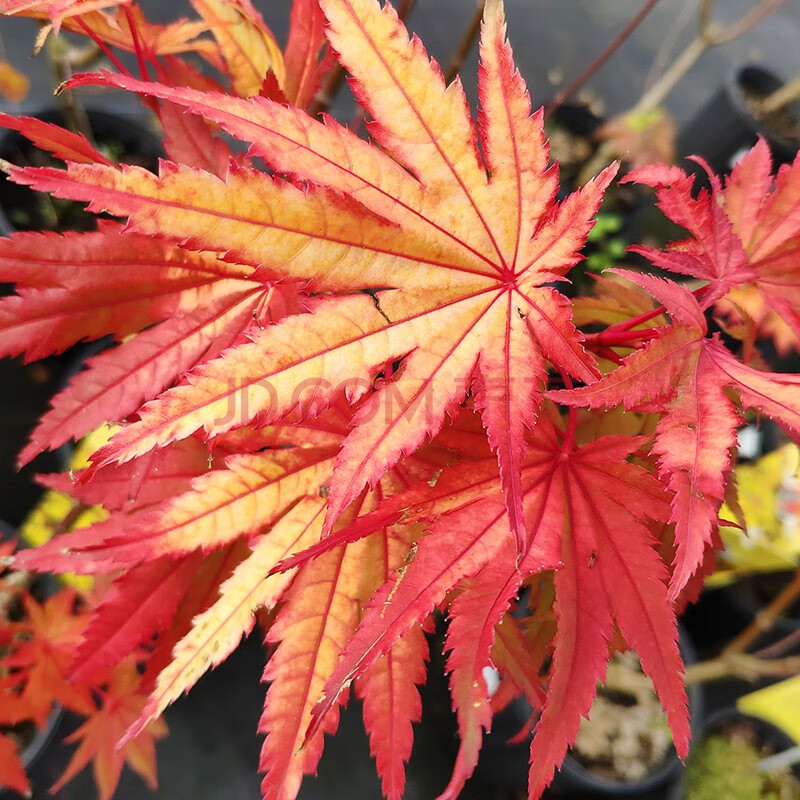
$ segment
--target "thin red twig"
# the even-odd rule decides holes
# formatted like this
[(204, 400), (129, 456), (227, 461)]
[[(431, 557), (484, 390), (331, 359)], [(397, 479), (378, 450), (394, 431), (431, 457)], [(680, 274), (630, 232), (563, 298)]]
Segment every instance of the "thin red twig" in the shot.
[(142, 81), (149, 81), (150, 77), (138, 33), (132, 13), (129, 6), (125, 6), (124, 11), (130, 30)]
[(643, 330), (615, 330), (610, 327), (598, 333), (586, 334), (584, 338), (588, 344), (595, 343), (600, 346), (612, 347), (617, 346), (633, 346), (637, 343), (651, 340), (657, 335), (658, 330), (654, 328)]
[(103, 40), (98, 37), (84, 21), (80, 16), (75, 18), (82, 29), (95, 43), (121, 73), (127, 77), (133, 78), (134, 77), (121, 61), (116, 57)]
[(605, 346), (596, 349), (595, 352), (600, 356), (618, 365), (621, 365), (623, 360), (616, 352), (609, 347)]
[[(632, 318), (624, 322), (616, 323), (610, 326), (607, 330), (625, 331), (635, 327), (656, 317), (668, 311), (665, 306), (661, 305), (651, 311)], [(696, 296), (702, 295), (706, 290), (708, 286), (704, 286), (691, 292)]]

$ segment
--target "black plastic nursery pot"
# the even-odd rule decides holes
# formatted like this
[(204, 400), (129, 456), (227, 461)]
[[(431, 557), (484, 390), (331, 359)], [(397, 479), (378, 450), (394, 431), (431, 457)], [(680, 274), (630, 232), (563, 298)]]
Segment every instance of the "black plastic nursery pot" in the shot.
[[(680, 783), (683, 766), (671, 745), (668, 754), (640, 779), (633, 781), (616, 780), (606, 775), (594, 771), (583, 764), (572, 750), (567, 755), (561, 769), (557, 772), (547, 796), (567, 800), (608, 800), (612, 798), (625, 797), (637, 800), (663, 800), (665, 794)], [(531, 723), (531, 708), (524, 700), (518, 699), (494, 718), (491, 733), (486, 735), (476, 774), (485, 778), (485, 782), (524, 792), (527, 783), (530, 736), (520, 737), (516, 735)], [(704, 701), (702, 686), (696, 685), (687, 688), (694, 735), (700, 730)], [(698, 659), (693, 645), (681, 626), (680, 646), (685, 664), (695, 663)], [(515, 736), (513, 744), (508, 742)]]
[[(669, 792), (666, 800), (692, 800), (693, 793), (689, 783), (689, 772), (692, 767), (692, 760), (710, 736), (719, 735), (728, 738), (735, 736), (745, 736), (750, 744), (757, 750), (760, 758), (765, 758), (794, 748), (797, 744), (788, 734), (768, 721), (747, 715), (733, 708), (723, 708), (704, 721), (700, 735), (695, 737), (687, 768), (683, 773), (683, 778)], [(800, 781), (800, 764), (796, 763), (789, 770), (796, 780)], [(737, 800), (726, 796), (723, 800)]]
[[(37, 729), (31, 724), (25, 724), (19, 727), (18, 735), (23, 742), (23, 746), (20, 752), (20, 758), (27, 773), (36, 766), (38, 762), (45, 758), (48, 749), (53, 741), (62, 719), (63, 711), (60, 706), (54, 706), (44, 727)], [(0, 785), (0, 800), (17, 800), (22, 797), (18, 792)]]
[[(769, 143), (775, 165), (792, 162), (800, 146), (800, 101), (790, 104), (775, 115), (762, 117), (758, 113), (758, 102), (780, 88), (784, 82), (780, 77), (760, 66), (748, 65), (738, 70), (718, 91), (700, 112), (684, 128), (678, 137), (677, 150), (681, 158), (697, 154), (703, 156), (715, 172), (727, 174), (742, 154), (752, 147), (760, 136)], [(699, 167), (694, 170), (701, 173)]]
[(549, 142), (551, 159), (559, 161), (559, 197), (565, 196), (577, 188), (578, 174), (583, 166), (597, 151), (598, 143), (595, 135), (606, 120), (594, 113), (587, 105), (579, 103), (565, 103), (553, 111), (545, 120), (546, 130)]
[[(23, 230), (43, 231), (92, 230), (96, 227), (97, 215), (84, 211), (85, 204), (52, 198), (3, 178), (0, 181), (0, 235)], [(111, 160), (134, 164), (154, 171), (164, 150), (157, 136), (132, 117), (107, 111), (88, 109), (87, 115), (92, 137), (97, 148)], [(25, 137), (15, 131), (8, 131), (0, 139), (0, 158), (20, 166), (61, 166), (62, 163), (36, 147)], [(64, 126), (64, 118), (60, 110), (51, 107), (33, 115), (43, 121)]]
[[(683, 765), (672, 746), (661, 760), (648, 769), (643, 776), (635, 780), (622, 779), (612, 774), (602, 761), (594, 764), (581, 756), (577, 743), (567, 755), (553, 783), (554, 789), (566, 798), (609, 798), (626, 797), (638, 800), (661, 798), (665, 793), (680, 783), (683, 771)], [(704, 702), (702, 686), (692, 685), (687, 688), (693, 735), (700, 731)], [(681, 626), (679, 645), (686, 665), (698, 662), (697, 653), (685, 630)]]

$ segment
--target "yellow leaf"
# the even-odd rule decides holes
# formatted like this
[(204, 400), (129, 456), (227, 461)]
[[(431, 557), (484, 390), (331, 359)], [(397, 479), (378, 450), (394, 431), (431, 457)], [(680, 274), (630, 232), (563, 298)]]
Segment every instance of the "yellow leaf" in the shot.
[(285, 74), (282, 54), (271, 32), (249, 0), (191, 0), (194, 6), (208, 24), (217, 41), (231, 76), (234, 90), (241, 95), (247, 97), (259, 94), (268, 72), (273, 72), (280, 87), (284, 86)]
[[(66, 494), (48, 489), (20, 527), (20, 538), (32, 546), (38, 546), (50, 540), (56, 532), (65, 532), (87, 527), (108, 517), (108, 513), (99, 506), (94, 506), (76, 513), (79, 506), (73, 499)], [(97, 448), (107, 442), (118, 427), (103, 425), (81, 441), (77, 447), (69, 462), (69, 468), (74, 471), (88, 466), (88, 458)], [(93, 585), (93, 577), (65, 574), (60, 576), (63, 581), (83, 591), (89, 591)]]
[[(794, 568), (800, 559), (800, 525), (798, 514), (800, 510), (800, 481), (797, 476), (800, 465), (800, 448), (790, 443), (768, 454), (753, 464), (741, 465), (736, 472), (740, 504), (747, 524), (747, 533), (732, 527), (721, 527), (720, 531), (725, 547), (722, 563), (723, 569), (737, 573), (767, 572)], [(734, 515), (730, 509), (724, 506), (721, 515), (725, 519), (732, 519)]]
[(739, 711), (765, 720), (774, 724), (796, 741), (800, 742), (800, 689), (800, 675), (788, 679), (743, 696), (737, 702), (737, 707)]
[(6, 61), (0, 61), (0, 95), (13, 102), (19, 102), (25, 99), (28, 93), (30, 86), (30, 80), (22, 73)]

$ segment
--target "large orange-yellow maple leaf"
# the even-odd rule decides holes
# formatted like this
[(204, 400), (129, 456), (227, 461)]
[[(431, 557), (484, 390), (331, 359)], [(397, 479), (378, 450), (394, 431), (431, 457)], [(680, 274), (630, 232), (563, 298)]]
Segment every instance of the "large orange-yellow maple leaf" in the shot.
[(225, 178), (166, 162), (158, 177), (137, 168), (74, 164), (66, 170), (11, 168), (14, 179), (61, 196), (88, 201), (92, 210), (128, 216), (131, 231), (173, 239), (190, 248), (224, 252), (229, 260), (256, 265), (265, 280), (301, 279), (314, 294), (307, 312), (270, 326), (245, 343), (195, 370), (187, 382), (145, 406), (139, 421), (123, 430), (96, 458), (96, 463), (123, 462), (203, 428), (212, 436), (253, 421), (272, 422), (299, 408), (303, 414), (315, 415), (344, 393), (352, 403), (366, 395), (384, 365), (402, 359), (399, 369), (360, 407), (336, 460), (325, 530), (360, 492), (438, 431), (470, 391), (475, 395), (491, 446), (497, 452), (510, 521), (520, 551), (526, 544), (520, 477), (527, 430), (534, 426), (548, 363), (582, 381), (596, 377), (593, 358), (583, 350), (565, 298), (549, 285), (574, 266), (614, 167), (558, 206), (556, 170), (549, 168), (540, 114), (532, 114), (528, 92), (511, 59), (501, 1), (486, 4), (479, 73), (480, 112), (476, 129), (459, 81), (446, 87), (439, 67), (407, 33), (390, 4), (381, 10), (377, 0), (322, 0), (331, 45), (350, 74), (357, 97), (373, 118), (369, 126), (377, 148), (330, 121), (318, 122), (299, 111), (257, 97), (250, 101), (116, 78), (116, 82), (181, 104), (250, 141), (275, 172), (269, 175), (234, 166)]

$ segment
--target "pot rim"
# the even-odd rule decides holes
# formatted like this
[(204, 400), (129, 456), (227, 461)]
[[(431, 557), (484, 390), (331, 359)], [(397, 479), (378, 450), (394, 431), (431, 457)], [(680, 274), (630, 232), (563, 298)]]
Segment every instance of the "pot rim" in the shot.
[[(779, 89), (786, 84), (786, 79), (765, 65), (756, 63), (745, 63), (737, 68), (730, 74), (725, 84), (725, 90), (731, 103), (739, 114), (752, 121), (754, 130), (763, 130), (770, 140), (778, 142), (784, 147), (797, 149), (797, 143), (771, 130), (765, 131), (763, 121), (754, 117), (744, 98), (745, 79), (748, 74), (753, 82), (760, 82), (771, 85), (767, 92)], [(794, 111), (794, 115), (800, 122), (800, 101), (796, 100), (785, 107)]]
[[(676, 781), (682, 768), (682, 763), (672, 744), (663, 760), (650, 771), (639, 781), (619, 781), (603, 777), (581, 764), (569, 749), (559, 770), (570, 780), (580, 781), (589, 790), (608, 793), (612, 791), (619, 795), (630, 795), (648, 791), (669, 782), (671, 778)], [(693, 739), (699, 736), (703, 729), (704, 699), (703, 686), (698, 684), (687, 686), (687, 695), (690, 712), (690, 722)], [(679, 623), (679, 647), (685, 664), (695, 663), (699, 660), (695, 647), (683, 625)]]
[[(20, 753), (20, 758), (26, 773), (39, 758), (53, 739), (62, 719), (64, 712), (60, 704), (55, 702), (44, 726), (36, 729), (36, 733), (31, 741)], [(15, 795), (11, 789), (0, 784), (0, 798), (10, 797), (9, 792)]]

